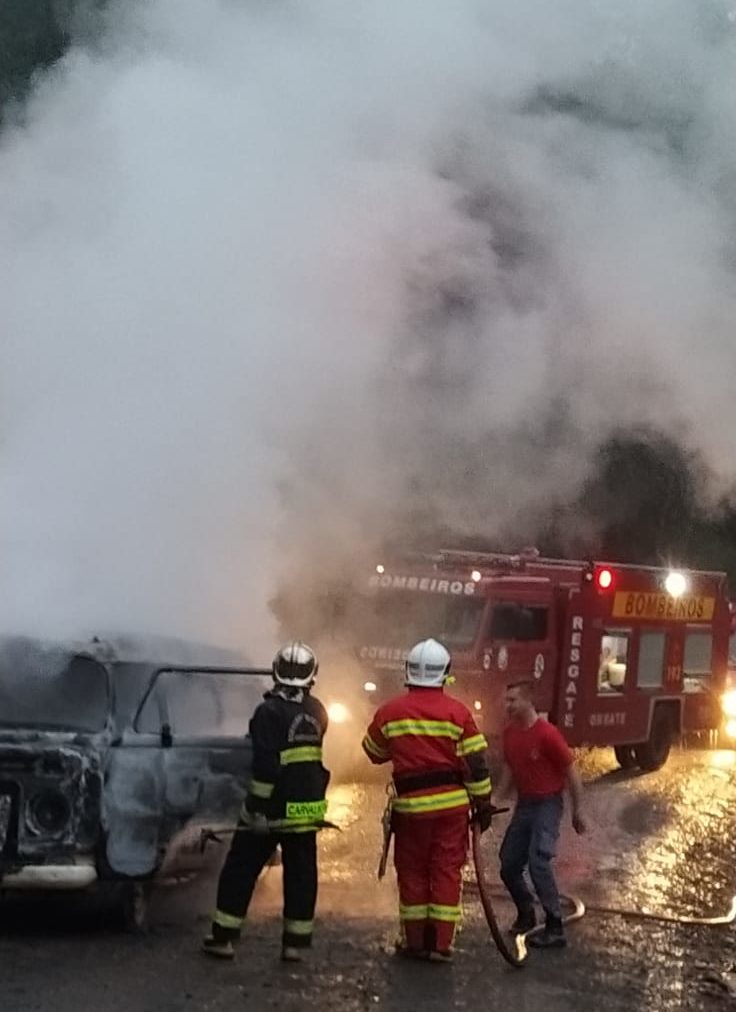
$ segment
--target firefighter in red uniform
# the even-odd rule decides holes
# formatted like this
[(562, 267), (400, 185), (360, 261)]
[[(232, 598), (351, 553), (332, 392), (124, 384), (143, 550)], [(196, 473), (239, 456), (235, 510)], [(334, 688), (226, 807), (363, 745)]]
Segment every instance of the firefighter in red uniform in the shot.
[(487, 743), (466, 705), (442, 691), (450, 670), (451, 656), (442, 644), (430, 639), (413, 646), (406, 661), (407, 692), (385, 703), (376, 712), (363, 741), (363, 749), (374, 764), (392, 762), (396, 797), (393, 803), (393, 825), (395, 841), (395, 862), (399, 890), (402, 942), (397, 950), (403, 955), (443, 962), (451, 960), (455, 930), (461, 917), (461, 875), (467, 852), (469, 811), (471, 803), (483, 831), (490, 825), (492, 808), (490, 800), (491, 785), (486, 756)]

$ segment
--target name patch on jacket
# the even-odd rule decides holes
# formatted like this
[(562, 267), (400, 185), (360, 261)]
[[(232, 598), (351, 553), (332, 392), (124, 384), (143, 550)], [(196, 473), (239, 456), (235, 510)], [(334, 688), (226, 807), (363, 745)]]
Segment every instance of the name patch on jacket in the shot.
[(327, 810), (327, 800), (313, 801), (286, 802), (286, 819), (302, 819), (319, 820), (324, 818)]

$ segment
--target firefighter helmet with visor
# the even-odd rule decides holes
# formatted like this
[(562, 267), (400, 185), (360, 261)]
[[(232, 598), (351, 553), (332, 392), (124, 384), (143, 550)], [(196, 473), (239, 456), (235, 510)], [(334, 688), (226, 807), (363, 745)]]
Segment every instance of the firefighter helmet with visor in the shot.
[(318, 669), (318, 663), (313, 650), (307, 645), (300, 641), (292, 641), (280, 648), (273, 661), (273, 678), (279, 684), (295, 687), (305, 688), (311, 685), (316, 677)]
[(406, 685), (430, 687), (441, 687), (449, 675), (451, 663), (451, 656), (448, 650), (440, 643), (431, 638), (416, 644), (410, 651), (406, 659), (405, 674)]

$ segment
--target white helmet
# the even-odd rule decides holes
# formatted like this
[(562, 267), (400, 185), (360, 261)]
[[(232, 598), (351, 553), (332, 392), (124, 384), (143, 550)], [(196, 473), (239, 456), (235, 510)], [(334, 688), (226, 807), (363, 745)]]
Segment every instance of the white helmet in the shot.
[(405, 681), (407, 685), (430, 687), (441, 687), (450, 673), (451, 656), (448, 650), (440, 643), (431, 638), (416, 644), (410, 651), (406, 659), (405, 674)]
[(279, 684), (295, 687), (306, 688), (312, 684), (317, 674), (318, 664), (316, 657), (312, 649), (301, 641), (293, 641), (281, 647), (274, 659), (272, 667), (274, 680)]

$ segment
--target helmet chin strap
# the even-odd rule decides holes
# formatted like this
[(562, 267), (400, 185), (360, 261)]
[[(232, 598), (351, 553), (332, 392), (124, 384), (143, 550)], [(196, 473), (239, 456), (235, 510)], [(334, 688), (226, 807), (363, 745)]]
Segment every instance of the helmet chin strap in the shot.
[(285, 685), (277, 682), (271, 690), (267, 694), (267, 696), (281, 698), (285, 700), (299, 703), (303, 701), (305, 694), (308, 690), (308, 687), (298, 687)]

